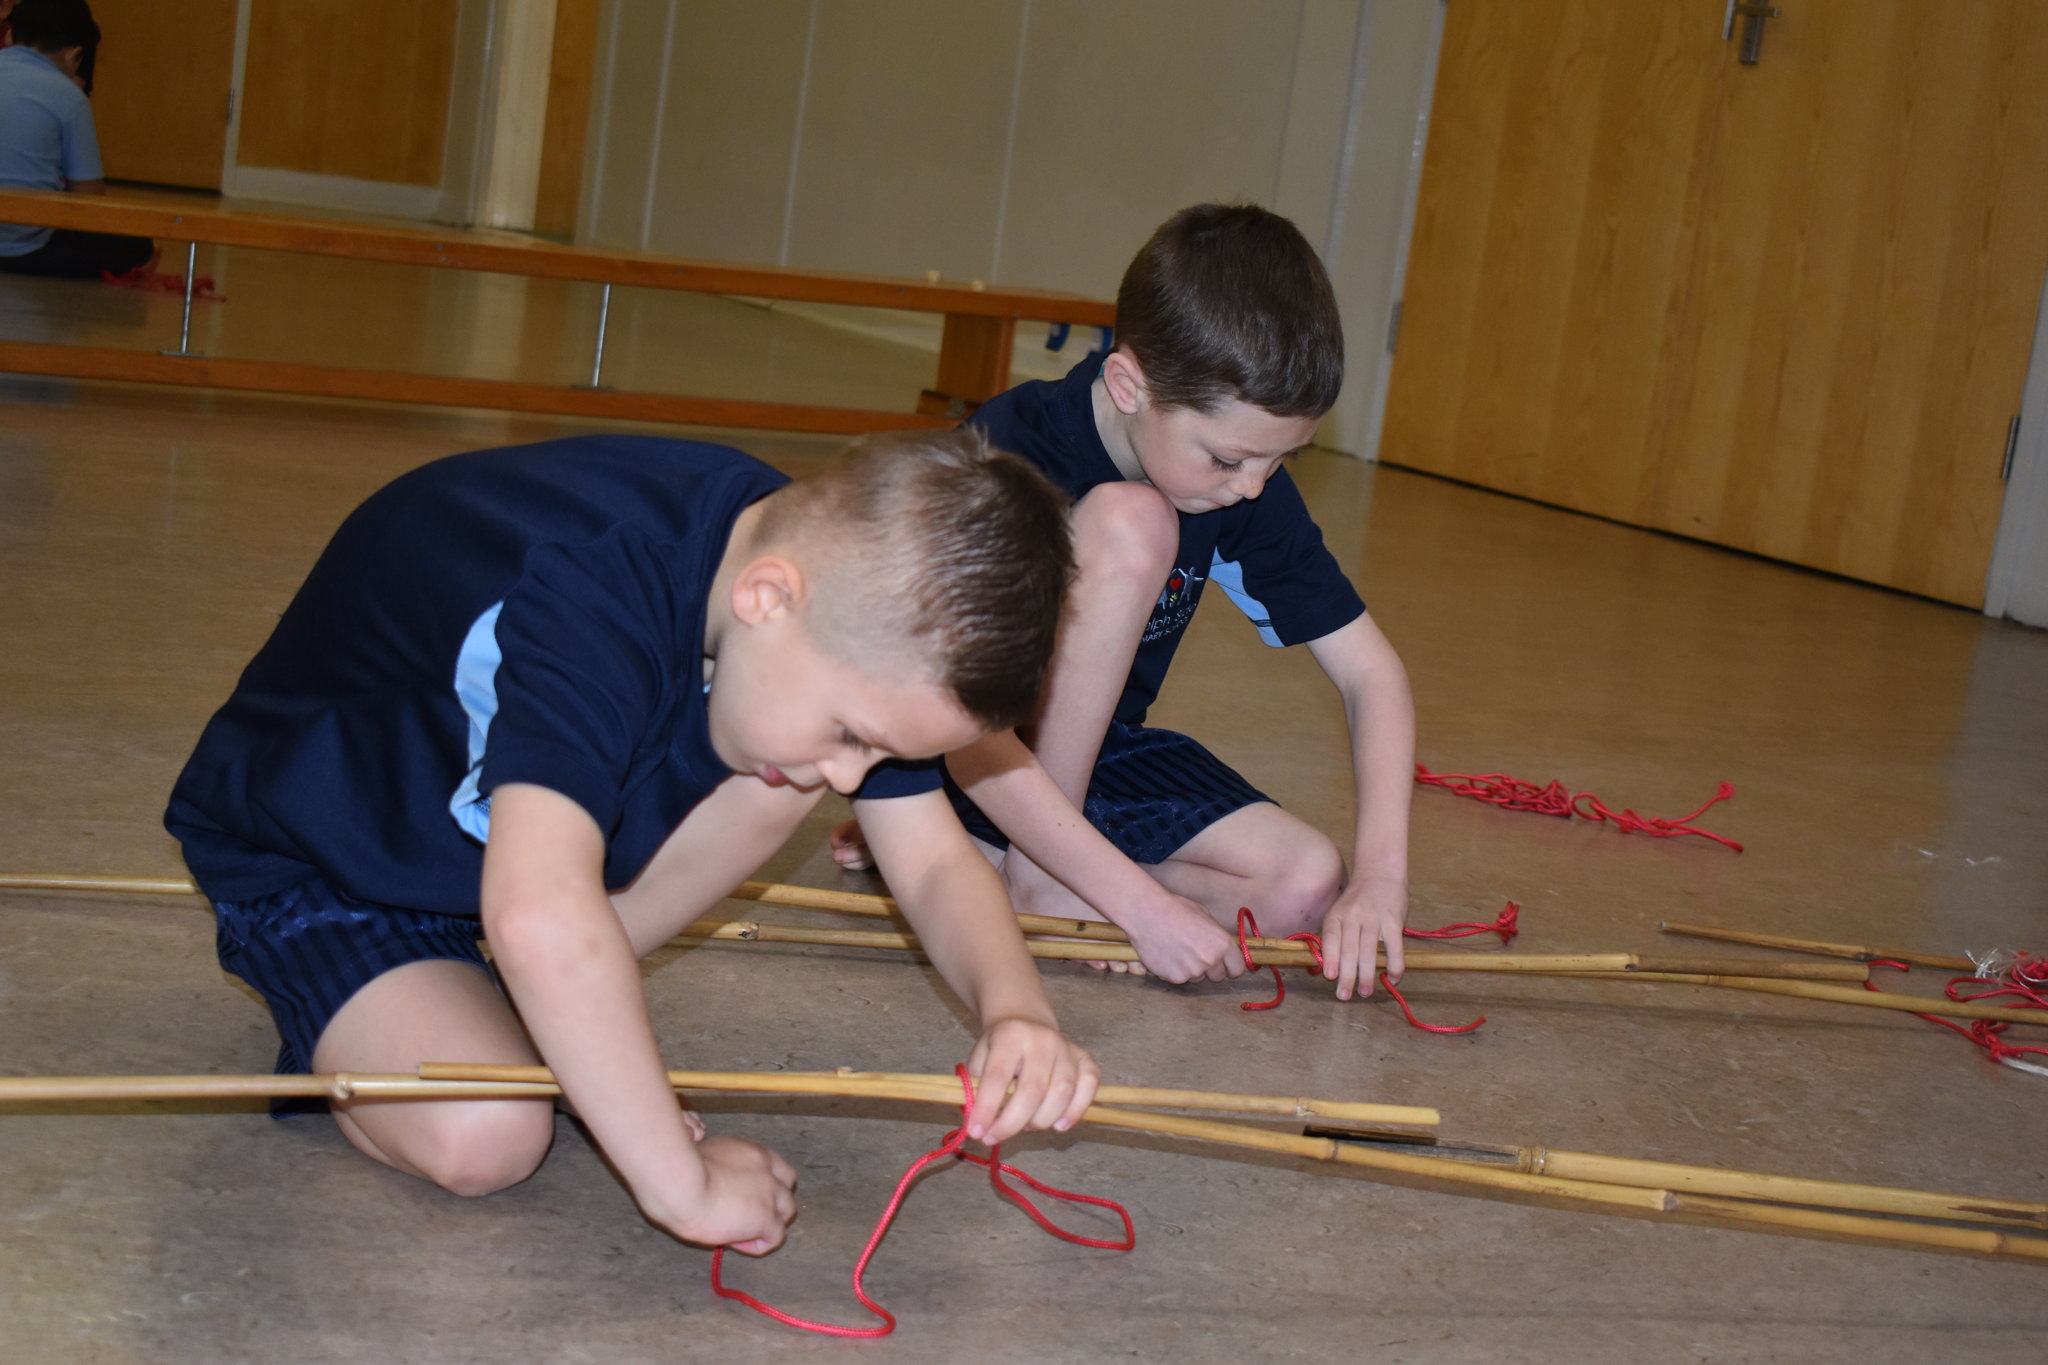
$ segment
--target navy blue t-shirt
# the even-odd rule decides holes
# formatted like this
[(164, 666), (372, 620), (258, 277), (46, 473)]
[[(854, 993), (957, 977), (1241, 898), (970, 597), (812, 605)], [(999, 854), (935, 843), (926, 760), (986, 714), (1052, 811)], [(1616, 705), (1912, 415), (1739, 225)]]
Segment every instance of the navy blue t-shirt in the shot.
[(207, 896), (239, 901), (286, 888), (314, 874), (370, 902), (457, 915), (476, 915), (491, 790), (507, 782), (531, 782), (565, 794), (588, 811), (606, 837), (605, 883), (616, 889), (637, 875), (687, 812), (730, 773), (711, 746), (703, 676), (705, 605), (736, 516), (787, 478), (735, 449), (650, 437), (592, 436), (448, 457), (406, 474), (371, 497), (344, 522), (230, 697), (208, 724), (175, 787), (165, 820)]
[[(1271, 646), (1310, 642), (1347, 625), (1364, 613), (1366, 607), (1326, 546), (1286, 468), (1274, 471), (1259, 497), (1200, 514), (1179, 513), (1180, 540), (1176, 557), (1144, 631), (1114, 719), (1128, 725), (1139, 725), (1159, 693), (1172, 657), (1198, 604), (1206, 581), (1216, 581)], [(1095, 486), (1124, 479), (1097, 433), (1091, 388), (1103, 364), (1099, 355), (1080, 363), (1060, 381), (1023, 383), (982, 405), (970, 421), (986, 430), (992, 444), (1038, 465), (1051, 481), (1077, 501)]]

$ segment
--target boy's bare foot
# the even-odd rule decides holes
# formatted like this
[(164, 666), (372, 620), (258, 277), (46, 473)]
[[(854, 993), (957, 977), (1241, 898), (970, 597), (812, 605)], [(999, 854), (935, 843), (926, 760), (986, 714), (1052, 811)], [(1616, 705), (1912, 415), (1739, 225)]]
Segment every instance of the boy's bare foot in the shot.
[(835, 862), (842, 868), (853, 871), (871, 871), (875, 865), (857, 820), (849, 819), (834, 828), (830, 833), (829, 842)]

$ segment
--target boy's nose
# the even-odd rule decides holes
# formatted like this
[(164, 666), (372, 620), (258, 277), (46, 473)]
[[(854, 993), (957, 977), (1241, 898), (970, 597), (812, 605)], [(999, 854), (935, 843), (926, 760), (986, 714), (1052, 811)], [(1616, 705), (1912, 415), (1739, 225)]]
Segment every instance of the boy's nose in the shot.
[(857, 758), (851, 757), (822, 760), (818, 765), (818, 773), (834, 791), (842, 795), (850, 795), (857, 789), (877, 760), (874, 755), (864, 755)]

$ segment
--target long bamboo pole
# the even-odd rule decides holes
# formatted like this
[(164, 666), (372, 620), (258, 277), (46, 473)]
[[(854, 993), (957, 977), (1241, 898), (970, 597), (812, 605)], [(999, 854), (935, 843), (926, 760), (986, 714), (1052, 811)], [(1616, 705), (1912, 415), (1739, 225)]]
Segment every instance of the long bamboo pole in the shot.
[[(1440, 1124), (1440, 1114), (1433, 1108), (1300, 1097), (1106, 1085), (1097, 1092), (1099, 1101), (1145, 1108), (1203, 1109), (1301, 1118), (1324, 1117), (1364, 1123), (1426, 1127)], [(920, 1087), (960, 1101), (961, 1091), (957, 1077), (942, 1074), (865, 1072), (844, 1069), (825, 1072), (730, 1073), (669, 1071), (670, 1084), (677, 1089), (784, 1092), (793, 1081), (805, 1093), (850, 1094), (865, 1086)], [(552, 1073), (547, 1067), (497, 1064), (422, 1063), (416, 1072), (423, 1080), (516, 1082), (552, 1084)]]
[(1593, 979), (1627, 979), (1649, 983), (1668, 983), (1715, 986), (1858, 1006), (1972, 1019), (1990, 1019), (2048, 1028), (2048, 1010), (1990, 1006), (1935, 997), (1873, 991), (1859, 991), (1816, 982), (1745, 977), (1640, 972), (1632, 973), (1566, 973)]
[[(1854, 967), (1732, 959), (1669, 958), (1627, 953), (1568, 955), (1504, 955), (1416, 950), (1404, 956), (1413, 969), (1550, 973), (1576, 963), (1585, 971), (1663, 972), (1817, 980), (1862, 981), (1867, 975)], [(736, 887), (729, 898), (876, 918), (895, 917), (898, 903), (886, 896), (750, 880)], [(147, 894), (197, 894), (198, 888), (191, 880), (72, 874), (0, 873), (0, 889), (105, 891)], [(730, 923), (742, 926), (722, 933), (685, 929), (684, 938), (714, 937), (907, 949), (909, 936), (900, 934), (870, 940), (823, 936), (861, 934), (859, 930), (809, 930), (706, 919), (698, 924)], [(1129, 937), (1118, 927), (1099, 921), (1021, 914), (1015, 916), (1023, 932), (1127, 946)], [(1248, 937), (1256, 965), (1312, 966), (1313, 958), (1304, 945), (1285, 939)], [(1136, 953), (1058, 950), (1038, 953), (1046, 958), (1137, 961)], [(821, 935), (812, 939), (793, 939), (795, 932)]]
[[(1404, 955), (1409, 970), (1539, 974), (1671, 975), (1674, 970), (1687, 970), (1702, 977), (1724, 975), (1729, 969), (1780, 968), (1786, 964), (1647, 958), (1628, 953), (1503, 955), (1420, 950)], [(913, 952), (921, 950), (916, 936), (898, 931), (817, 928), (708, 917), (684, 929), (678, 942), (741, 941), (869, 948)], [(1030, 938), (1025, 941), (1032, 956), (1055, 960), (1138, 961), (1138, 953), (1128, 942)], [(1272, 946), (1250, 949), (1254, 965), (1308, 967), (1315, 965), (1307, 946), (1280, 940)], [(1862, 980), (1864, 970), (1852, 964), (1817, 964), (1832, 980)], [(1791, 967), (1804, 980), (1805, 964)]]
[[(2048, 1240), (1980, 1229), (1958, 1229), (1837, 1210), (1816, 1211), (1653, 1187), (1640, 1187), (1385, 1150), (1352, 1143), (1169, 1114), (1151, 1114), (1099, 1104), (1090, 1107), (1083, 1120), (1105, 1126), (1284, 1153), (1482, 1192), (1563, 1199), (1603, 1211), (1694, 1218), (1840, 1240), (2048, 1263)], [(0, 1100), (188, 1099), (206, 1097), (293, 1096), (390, 1099), (540, 1097), (558, 1093), (554, 1085), (504, 1080), (462, 1081), (401, 1074), (336, 1073), (319, 1075), (0, 1078)], [(694, 1088), (770, 1093), (845, 1094), (958, 1106), (958, 1084), (948, 1077), (850, 1073), (685, 1073)]]
[(1535, 1146), (1514, 1148), (1517, 1169), (1570, 1178), (1707, 1195), (1915, 1217), (2007, 1224), (2048, 1231), (2048, 1203), (1974, 1197), (1919, 1190), (1780, 1176), (1639, 1159), (1614, 1157)]
[(1665, 933), (1849, 959), (1865, 962), (1882, 959), (1902, 961), (1915, 965), (1959, 971), (1975, 971), (1975, 965), (1967, 958), (1905, 950), (1880, 949), (1743, 930), (1665, 921), (1659, 923), (1659, 930)]

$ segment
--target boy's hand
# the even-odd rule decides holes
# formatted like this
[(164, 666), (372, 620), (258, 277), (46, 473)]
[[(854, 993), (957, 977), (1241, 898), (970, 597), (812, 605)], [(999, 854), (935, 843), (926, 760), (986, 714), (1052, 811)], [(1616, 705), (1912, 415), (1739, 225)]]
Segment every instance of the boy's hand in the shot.
[(1246, 969), (1234, 935), (1217, 922), (1201, 904), (1165, 891), (1162, 886), (1156, 912), (1130, 916), (1131, 922), (1123, 925), (1147, 970), (1176, 985), (1199, 979), (1218, 981), (1242, 975)]
[(1403, 973), (1403, 928), (1407, 907), (1407, 886), (1402, 877), (1353, 877), (1326, 914), (1320, 932), (1324, 961), (1324, 977), (1337, 983), (1336, 996), (1341, 1000), (1372, 995), (1379, 951), (1384, 945), (1389, 979), (1398, 983)]
[(994, 1146), (1027, 1129), (1065, 1131), (1077, 1122), (1092, 1101), (1100, 1081), (1099, 1070), (1091, 1056), (1047, 1024), (1019, 1017), (989, 1022), (968, 1061), (976, 1098), (968, 1136)]
[(680, 1239), (710, 1247), (727, 1246), (749, 1256), (763, 1255), (780, 1245), (797, 1208), (794, 1197), (795, 1172), (782, 1157), (759, 1145), (732, 1137), (710, 1137), (698, 1142), (695, 1150), (703, 1166), (703, 1191), (687, 1208), (668, 1212), (641, 1203), (648, 1217)]

